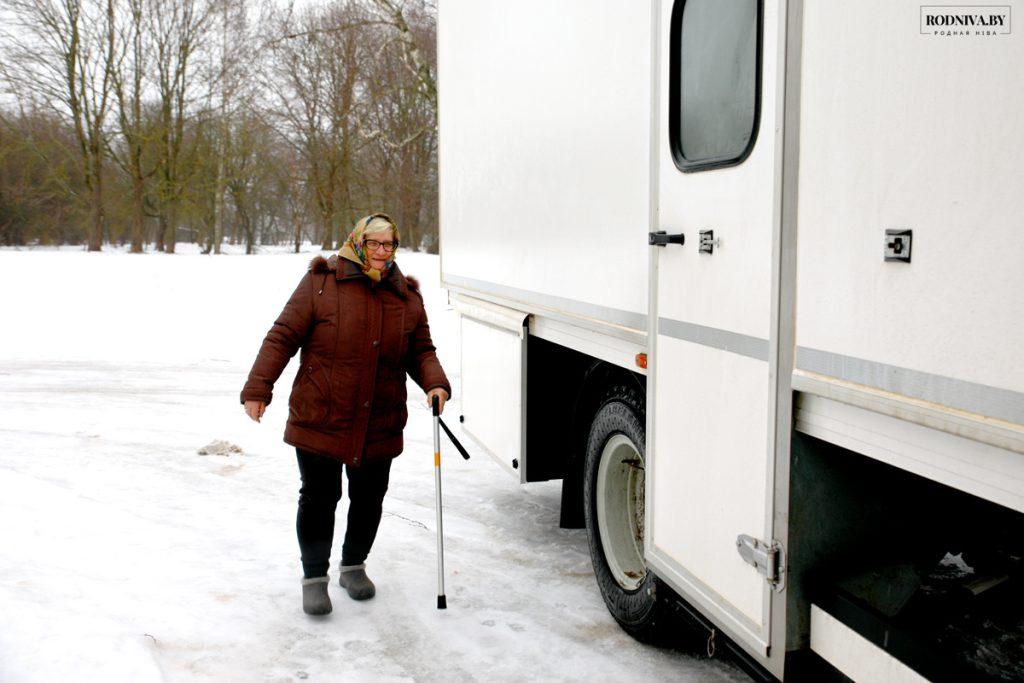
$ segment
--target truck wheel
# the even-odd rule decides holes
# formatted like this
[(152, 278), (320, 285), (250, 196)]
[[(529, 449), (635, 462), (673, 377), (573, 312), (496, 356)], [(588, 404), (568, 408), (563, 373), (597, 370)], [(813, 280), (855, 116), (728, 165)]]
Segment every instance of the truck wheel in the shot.
[(644, 561), (644, 474), (645, 416), (642, 399), (636, 390), (622, 386), (612, 390), (596, 413), (589, 432), (584, 473), (584, 511), (592, 561), (598, 585), (609, 611), (623, 629), (638, 639), (647, 642), (660, 642), (662, 634), (657, 633), (665, 610), (657, 601), (658, 578), (646, 568)]

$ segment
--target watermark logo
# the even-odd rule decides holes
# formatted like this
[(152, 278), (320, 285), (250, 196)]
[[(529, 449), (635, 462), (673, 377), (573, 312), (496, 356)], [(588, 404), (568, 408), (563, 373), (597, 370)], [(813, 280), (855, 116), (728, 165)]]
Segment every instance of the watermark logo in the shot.
[(920, 33), (924, 35), (942, 36), (985, 37), (1011, 34), (1011, 6), (986, 6), (966, 5), (964, 6), (920, 6)]

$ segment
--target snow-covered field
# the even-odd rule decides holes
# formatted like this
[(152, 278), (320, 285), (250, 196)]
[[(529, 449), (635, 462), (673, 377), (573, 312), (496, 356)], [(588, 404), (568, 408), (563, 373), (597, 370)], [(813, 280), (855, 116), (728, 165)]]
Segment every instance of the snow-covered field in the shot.
[[(475, 457), (467, 463), (443, 443), (448, 610), (436, 610), (436, 554), (431, 424), (420, 390), (411, 384), (406, 453), (395, 462), (381, 529), (367, 568), (379, 587), (376, 599), (356, 604), (332, 583), (333, 615), (320, 619), (304, 616), (300, 603), (300, 568), (293, 524), (299, 480), (293, 450), (281, 441), (294, 362), (280, 380), (279, 394), (260, 425), (246, 419), (237, 396), (262, 338), (314, 253), (204, 256), (182, 244), (183, 253), (134, 255), (112, 250), (93, 255), (74, 249), (0, 251), (0, 681), (587, 680), (740, 681), (744, 676), (728, 665), (638, 645), (608, 616), (593, 579), (584, 531), (558, 529), (559, 482), (520, 487), (465, 439)], [(422, 280), (434, 337), (456, 393), (445, 413), (455, 428), (459, 397), (457, 317), (438, 285), (438, 259), (429, 255), (400, 253), (401, 268)], [(244, 454), (202, 456), (196, 450), (218, 438), (240, 445)], [(345, 523), (341, 507), (335, 547), (337, 561)]]

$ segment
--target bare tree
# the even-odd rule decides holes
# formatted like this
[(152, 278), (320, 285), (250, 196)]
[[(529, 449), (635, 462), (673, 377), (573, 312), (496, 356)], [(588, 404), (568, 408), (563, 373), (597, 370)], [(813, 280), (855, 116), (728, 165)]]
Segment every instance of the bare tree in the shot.
[(157, 235), (157, 248), (170, 253), (175, 252), (178, 207), (186, 180), (185, 169), (182, 163), (185, 126), (193, 100), (198, 97), (195, 91), (197, 84), (192, 78), (193, 60), (207, 35), (213, 7), (207, 0), (149, 0), (146, 21), (151, 34), (154, 55), (155, 85), (159, 105), (158, 202), (159, 231)]
[(211, 103), (210, 109), (217, 111), (216, 179), (214, 185), (214, 223), (211, 250), (219, 255), (224, 235), (225, 191), (226, 187), (225, 167), (231, 118), (237, 113), (240, 107), (248, 107), (251, 94), (251, 76), (261, 55), (251, 47), (253, 42), (248, 23), (249, 7), (245, 0), (218, 0), (219, 7), (217, 13), (220, 34), (219, 49), (211, 54), (213, 58), (210, 68), (210, 78), (217, 85), (209, 91), (219, 100), (216, 104)]
[[(376, 59), (370, 61), (366, 76), (365, 105), (361, 108), (360, 131), (365, 139), (374, 143), (369, 159), (375, 186), (367, 188), (369, 196), (379, 196), (378, 201), (387, 204), (401, 227), (404, 242), (415, 248), (423, 246), (436, 251), (436, 222), (430, 222), (436, 213), (436, 147), (437, 135), (436, 88), (433, 71), (436, 32), (427, 5), (421, 2), (396, 3), (391, 0), (374, 0), (375, 5), (382, 14), (388, 37), (381, 45)], [(425, 220), (431, 223), (424, 231), (422, 224)]]
[(264, 131), (244, 120), (235, 129), (230, 153), (227, 159), (227, 188), (232, 200), (239, 226), (244, 236), (247, 254), (254, 253), (256, 244), (256, 232), (254, 204), (256, 192), (260, 182), (263, 169), (260, 164)]
[(111, 66), (113, 61), (115, 17), (113, 0), (8, 0), (9, 21), (1, 34), (7, 48), (3, 68), (6, 78), (23, 97), (30, 97), (71, 122), (79, 149), (81, 170), (88, 193), (87, 204), (90, 216), (87, 244), (90, 251), (100, 251), (105, 231), (103, 180), (103, 164), (106, 154), (105, 124), (112, 100)]
[(286, 200), (287, 221), (292, 227), (292, 237), (294, 248), (294, 253), (299, 253), (303, 242), (304, 233), (303, 226), (305, 212), (304, 207), (304, 198), (307, 194), (301, 178), (297, 172), (297, 165), (293, 150), (287, 148), (284, 152), (289, 155), (286, 165), (278, 167), (277, 181), (282, 189), (282, 195)]
[[(409, 15), (413, 16), (419, 25), (427, 24), (434, 27), (432, 17), (436, 17), (436, 5), (424, 0), (372, 0), (384, 21), (395, 31), (397, 40), (401, 47), (401, 57), (403, 65), (414, 79), (421, 94), (432, 106), (435, 111), (437, 107), (437, 90), (435, 74), (436, 59), (425, 59), (421, 45), (424, 41), (410, 26)], [(431, 20), (427, 22), (421, 21), (426, 16), (430, 16)]]
[(277, 96), (272, 114), (285, 139), (292, 144), (306, 166), (306, 179), (319, 213), (321, 242), (324, 249), (332, 249), (337, 241), (339, 223), (348, 224), (353, 218), (352, 188), (355, 170), (354, 159), (357, 151), (355, 109), (360, 74), (368, 43), (360, 33), (369, 23), (362, 7), (352, 2), (339, 2), (322, 11), (308, 11), (301, 16), (296, 27), (290, 15), (278, 18), (275, 30), (291, 39), (273, 43), (275, 70), (265, 86)]
[(117, 145), (111, 145), (111, 154), (128, 177), (131, 190), (131, 253), (142, 253), (145, 236), (146, 201), (146, 183), (156, 169), (146, 169), (143, 158), (144, 149), (147, 143), (152, 141), (153, 128), (144, 117), (144, 106), (143, 102), (146, 74), (148, 70), (148, 36), (144, 23), (144, 0), (122, 0), (120, 19), (116, 33), (117, 45), (115, 62), (110, 72), (117, 103), (118, 131), (123, 142), (123, 153), (119, 153)]

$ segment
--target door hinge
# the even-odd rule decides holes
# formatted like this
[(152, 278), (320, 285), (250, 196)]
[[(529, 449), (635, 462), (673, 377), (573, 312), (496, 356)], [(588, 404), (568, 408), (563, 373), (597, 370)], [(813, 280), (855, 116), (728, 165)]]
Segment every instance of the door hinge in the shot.
[(781, 591), (785, 585), (785, 574), (786, 564), (785, 552), (782, 544), (774, 540), (768, 542), (741, 533), (737, 538), (736, 543), (737, 551), (745, 562), (755, 567), (759, 573), (763, 575), (775, 591)]

